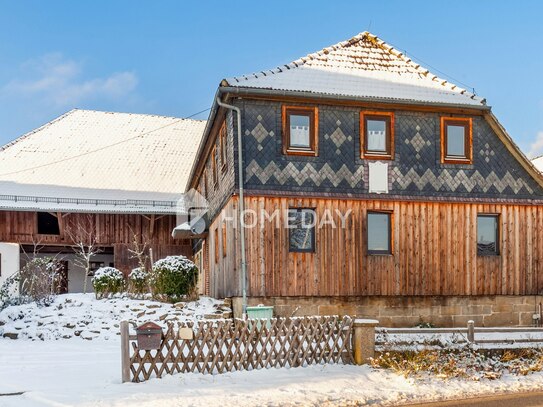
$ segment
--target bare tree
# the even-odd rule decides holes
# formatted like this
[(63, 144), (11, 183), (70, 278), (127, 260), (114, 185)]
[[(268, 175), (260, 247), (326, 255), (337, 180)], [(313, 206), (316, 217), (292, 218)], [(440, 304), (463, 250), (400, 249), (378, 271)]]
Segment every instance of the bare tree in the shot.
[(150, 245), (148, 240), (140, 241), (138, 234), (136, 233), (130, 227), (130, 231), (132, 235), (132, 241), (130, 246), (128, 250), (130, 254), (130, 259), (136, 259), (138, 263), (139, 268), (144, 271), (148, 271), (150, 262), (149, 247)]
[(74, 264), (84, 270), (84, 277), (83, 292), (86, 293), (87, 289), (88, 277), (91, 273), (91, 262), (93, 257), (102, 252), (102, 250), (98, 245), (97, 233), (96, 231), (95, 216), (88, 214), (83, 217), (78, 216), (76, 221), (70, 223), (66, 231), (67, 234), (72, 242), (75, 256)]

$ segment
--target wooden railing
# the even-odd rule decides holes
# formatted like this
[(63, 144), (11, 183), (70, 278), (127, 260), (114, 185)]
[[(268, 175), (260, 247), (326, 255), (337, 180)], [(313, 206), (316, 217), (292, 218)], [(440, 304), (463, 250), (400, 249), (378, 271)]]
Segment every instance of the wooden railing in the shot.
[[(391, 344), (401, 346), (414, 344), (418, 338), (419, 341), (425, 337), (431, 342), (432, 337), (437, 338), (447, 335), (455, 335), (455, 343), (462, 344), (470, 343), (492, 347), (494, 345), (503, 347), (503, 345), (528, 344), (539, 344), (543, 345), (543, 328), (535, 327), (476, 327), (472, 321), (469, 321), (466, 328), (386, 328), (380, 327), (376, 329), (376, 346), (381, 347), (387, 344)], [(488, 337), (495, 335), (496, 337)]]
[(123, 322), (121, 326), (121, 334), (123, 361), (123, 381), (139, 382), (168, 374), (194, 372), (213, 374), (242, 370), (250, 370), (277, 367), (294, 367), (328, 363), (352, 363), (351, 336), (353, 321), (350, 317), (308, 317), (304, 318), (275, 318), (267, 320), (224, 320), (181, 323), (177, 325), (169, 324), (158, 349), (154, 350), (142, 350), (138, 348), (137, 337), (128, 333), (128, 322)]

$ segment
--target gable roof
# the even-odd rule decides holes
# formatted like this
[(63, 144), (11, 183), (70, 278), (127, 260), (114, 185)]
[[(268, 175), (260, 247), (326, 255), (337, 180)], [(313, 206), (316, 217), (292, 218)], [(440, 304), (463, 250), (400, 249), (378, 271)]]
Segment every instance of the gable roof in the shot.
[(243, 76), (224, 79), (222, 85), (231, 87), (265, 89), (281, 91), (293, 91), (366, 98), (370, 99), (430, 103), (453, 105), (486, 106), (485, 100), (431, 73), (382, 40), (368, 32), (363, 32), (348, 40), (336, 44), (274, 69)]
[(42, 210), (69, 210), (85, 212), (108, 212), (175, 213), (175, 204), (182, 194), (205, 127), (205, 121), (150, 115), (106, 112), (86, 110), (73, 110), (0, 148), (0, 209)]

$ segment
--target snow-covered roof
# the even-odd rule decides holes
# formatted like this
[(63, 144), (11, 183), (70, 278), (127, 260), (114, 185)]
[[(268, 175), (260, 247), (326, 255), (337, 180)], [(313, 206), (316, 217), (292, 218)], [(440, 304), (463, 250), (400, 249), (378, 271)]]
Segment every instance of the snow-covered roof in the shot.
[(537, 170), (543, 173), (543, 155), (541, 155), (531, 160), (532, 164), (534, 165)]
[(223, 86), (264, 89), (283, 91), (311, 92), (316, 94), (335, 95), (360, 98), (442, 104), (456, 105), (485, 106), (485, 100), (445, 80), (438, 77), (414, 62), (402, 53), (375, 36), (367, 32), (363, 32), (346, 41), (341, 42), (274, 69), (243, 76), (228, 78), (223, 81)]
[(75, 109), (62, 116), (0, 148), (0, 209), (76, 211), (132, 213), (175, 213), (177, 201), (183, 194), (192, 164), (205, 127), (205, 121), (151, 115), (105, 112)]

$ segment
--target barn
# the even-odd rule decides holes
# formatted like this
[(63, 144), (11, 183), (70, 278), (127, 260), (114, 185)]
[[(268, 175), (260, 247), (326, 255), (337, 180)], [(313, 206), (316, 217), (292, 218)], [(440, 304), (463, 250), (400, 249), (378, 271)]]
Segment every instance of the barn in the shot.
[(157, 259), (176, 254), (193, 255), (190, 241), (173, 239), (170, 232), (176, 225), (177, 202), (182, 195), (205, 125), (203, 121), (151, 115), (104, 112), (75, 109), (0, 148), (0, 282), (16, 272), (32, 254), (54, 257), (61, 262), (64, 277), (60, 292), (80, 292), (91, 277), (78, 264), (74, 249), (77, 244), (92, 244), (99, 249), (92, 259), (92, 269), (112, 265), (128, 274), (137, 263), (130, 251), (135, 245), (146, 246), (151, 258)]

